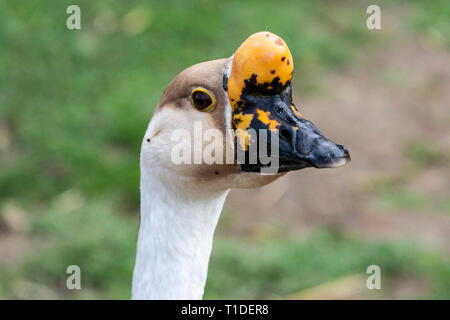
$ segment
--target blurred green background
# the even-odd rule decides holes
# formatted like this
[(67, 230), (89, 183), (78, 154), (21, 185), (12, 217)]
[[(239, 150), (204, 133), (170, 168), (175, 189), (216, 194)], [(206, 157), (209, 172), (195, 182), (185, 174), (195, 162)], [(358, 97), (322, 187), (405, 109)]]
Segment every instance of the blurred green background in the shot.
[[(297, 103), (307, 118), (311, 118), (323, 132), (349, 147), (353, 157), (352, 165), (332, 172), (300, 171), (278, 184), (296, 192), (289, 197), (287, 192), (272, 201), (271, 209), (259, 214), (251, 200), (259, 197), (259, 189), (231, 195), (218, 226), (204, 298), (281, 298), (285, 297), (366, 298), (450, 298), (450, 216), (450, 109), (450, 1), (386, 1), (200, 1), (0, 1), (0, 299), (32, 298), (129, 298), (139, 219), (139, 153), (142, 136), (165, 86), (178, 72), (197, 62), (231, 56), (241, 42), (254, 32), (268, 30), (282, 36), (289, 46), (296, 64), (294, 83)], [(366, 268), (373, 263), (382, 268), (382, 290), (365, 289)], [(82, 290), (66, 290), (66, 268), (73, 263), (82, 269)], [(367, 5), (378, 4), (381, 8), (383, 30), (366, 29)], [(66, 7), (72, 3), (81, 7), (82, 30), (66, 29)]]

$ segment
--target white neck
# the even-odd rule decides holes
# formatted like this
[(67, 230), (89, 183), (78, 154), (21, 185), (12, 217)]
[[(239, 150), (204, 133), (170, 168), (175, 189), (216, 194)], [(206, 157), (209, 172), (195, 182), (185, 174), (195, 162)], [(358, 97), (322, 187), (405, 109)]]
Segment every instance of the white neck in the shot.
[(214, 193), (197, 193), (176, 183), (165, 183), (168, 173), (156, 168), (146, 169), (141, 167), (141, 217), (137, 248), (136, 262), (133, 276), (132, 293), (132, 299), (202, 299), (207, 274), (208, 264), (211, 252), (213, 236), (228, 190)]

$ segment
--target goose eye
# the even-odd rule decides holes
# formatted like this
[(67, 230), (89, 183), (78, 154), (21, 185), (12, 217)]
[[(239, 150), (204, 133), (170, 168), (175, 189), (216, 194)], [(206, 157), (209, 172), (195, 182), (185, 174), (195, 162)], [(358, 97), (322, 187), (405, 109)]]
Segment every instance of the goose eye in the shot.
[(214, 96), (206, 90), (201, 88), (196, 88), (198, 89), (193, 90), (191, 94), (191, 99), (192, 103), (198, 110), (202, 111), (206, 111), (210, 110), (215, 106), (216, 102)]

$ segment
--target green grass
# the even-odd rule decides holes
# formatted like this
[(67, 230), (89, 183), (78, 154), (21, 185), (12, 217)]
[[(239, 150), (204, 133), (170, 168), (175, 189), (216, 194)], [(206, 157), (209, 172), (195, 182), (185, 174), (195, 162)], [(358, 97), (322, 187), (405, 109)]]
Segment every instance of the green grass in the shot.
[[(28, 217), (31, 221), (32, 228), (28, 236), (39, 249), (30, 255), (19, 269), (13, 268), (6, 272), (8, 279), (3, 279), (8, 289), (6, 297), (11, 298), (33, 298), (33, 296), (11, 296), (11, 292), (16, 292), (15, 287), (20, 286), (23, 280), (33, 283), (40, 287), (48, 287), (64, 297), (85, 298), (86, 294), (98, 298), (129, 298), (132, 269), (134, 262), (136, 247), (138, 220), (125, 216), (111, 206), (112, 201), (98, 203), (73, 210), (56, 205), (42, 212), (38, 212)], [(82, 274), (82, 290), (78, 292), (65, 289), (67, 276), (65, 272), (66, 268), (71, 264), (80, 266)]]
[(450, 171), (450, 158), (447, 150), (442, 150), (435, 146), (432, 142), (418, 139), (406, 144), (404, 152), (406, 159), (404, 168), (395, 176), (382, 177), (378, 177), (371, 182), (367, 189), (375, 195), (375, 202), (377, 207), (385, 211), (406, 210), (409, 212), (425, 212), (429, 211), (442, 212), (450, 212), (449, 207), (449, 200), (445, 195), (436, 196), (430, 193), (426, 194), (421, 191), (415, 190), (409, 187), (405, 186), (408, 182), (423, 171), (434, 167), (440, 168), (443, 175)]
[(441, 0), (430, 2), (426, 1), (414, 0), (416, 5), (413, 16), (412, 23), (413, 28), (426, 35), (427, 38), (437, 45), (450, 48), (450, 40), (448, 36), (450, 32), (450, 3), (445, 0)]
[(431, 141), (415, 140), (417, 141), (412, 141), (407, 145), (405, 149), (405, 153), (412, 165), (416, 168), (420, 169), (424, 167), (435, 165), (445, 165), (450, 163), (450, 155), (443, 150), (439, 150)]
[[(383, 285), (380, 294), (389, 294), (396, 279), (408, 277), (425, 281), (428, 285), (427, 292), (418, 293), (418, 298), (450, 298), (450, 261), (436, 253), (419, 249), (412, 243), (398, 243), (386, 241), (368, 241), (324, 230), (302, 239), (284, 234), (268, 240), (231, 239), (220, 236), (216, 238), (210, 266), (205, 298), (215, 299), (238, 298), (278, 298), (351, 274), (364, 274), (369, 265), (375, 264), (381, 267)], [(5, 267), (0, 274), (0, 298), (35, 298), (37, 294), (43, 294), (42, 298), (55, 296), (75, 299), (99, 298), (127, 299), (130, 295), (131, 277), (135, 254), (137, 220), (125, 217), (106, 200), (73, 210), (64, 208), (56, 203), (48, 210), (29, 215), (32, 226), (29, 237), (41, 248), (29, 256), (20, 267)], [(70, 291), (65, 288), (67, 266), (72, 264), (80, 265), (82, 289)], [(37, 290), (22, 290), (31, 286)]]
[[(325, 283), (350, 274), (365, 274), (368, 265), (377, 265), (381, 267), (383, 285), (379, 295), (389, 294), (395, 280), (401, 277), (409, 277), (429, 281), (430, 291), (417, 298), (450, 297), (449, 282), (450, 270), (449, 261), (436, 254), (419, 250), (412, 244), (379, 241), (369, 242), (346, 235), (337, 234), (324, 230), (313, 235), (304, 240), (284, 236), (276, 240), (258, 242), (218, 239), (210, 265), (209, 277), (204, 298), (218, 299), (231, 298), (246, 299), (255, 298), (278, 298)], [(370, 297), (371, 291), (367, 290), (363, 297)]]

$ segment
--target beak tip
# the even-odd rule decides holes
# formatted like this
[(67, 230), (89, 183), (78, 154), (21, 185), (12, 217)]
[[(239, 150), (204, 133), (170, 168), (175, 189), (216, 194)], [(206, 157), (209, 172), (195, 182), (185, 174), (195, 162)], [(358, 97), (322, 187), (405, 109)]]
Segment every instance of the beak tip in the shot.
[(349, 157), (344, 157), (346, 158), (339, 158), (331, 163), (330, 168), (336, 168), (344, 166), (351, 161)]
[(342, 167), (351, 162), (351, 157), (346, 147), (341, 145), (337, 145), (339, 149), (344, 153), (342, 154), (344, 155), (333, 158), (328, 161), (324, 162), (314, 165), (316, 168), (335, 168)]

